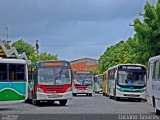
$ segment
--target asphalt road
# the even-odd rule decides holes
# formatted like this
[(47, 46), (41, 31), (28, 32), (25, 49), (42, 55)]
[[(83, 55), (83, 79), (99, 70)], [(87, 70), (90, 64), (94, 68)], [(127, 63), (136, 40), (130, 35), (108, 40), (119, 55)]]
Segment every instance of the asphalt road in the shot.
[[(102, 94), (95, 94), (91, 97), (80, 95), (75, 97), (71, 100), (69, 100), (66, 106), (61, 106), (56, 102), (52, 104), (50, 104), (44, 103), (39, 106), (35, 106), (29, 103), (20, 103), (8, 105), (0, 105), (0, 114), (3, 114), (4, 116), (7, 114), (12, 114), (17, 115), (21, 114), (25, 115), (26, 113), (30, 117), (38, 115), (44, 116), (48, 114), (53, 115), (60, 115), (60, 117), (63, 113), (65, 116), (71, 114), (80, 115), (82, 118), (82, 115), (86, 115), (88, 114), (90, 118), (92, 116), (93, 118), (92, 120), (96, 118), (97, 117), (93, 117), (95, 115), (104, 114), (111, 114), (109, 115), (113, 116), (115, 115), (117, 117), (116, 115), (127, 114), (147, 114), (154, 115), (154, 112), (152, 107), (148, 103), (144, 101), (140, 102), (128, 100), (115, 101), (112, 99), (107, 98), (109, 97), (102, 96)], [(39, 119), (41, 118), (43, 117), (39, 117)]]

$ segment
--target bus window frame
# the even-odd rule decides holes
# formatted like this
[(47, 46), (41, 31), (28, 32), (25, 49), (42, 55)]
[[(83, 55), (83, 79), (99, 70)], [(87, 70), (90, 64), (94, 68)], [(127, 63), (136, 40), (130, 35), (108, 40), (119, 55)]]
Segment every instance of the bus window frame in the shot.
[[(42, 82), (39, 82), (39, 69), (44, 69), (44, 68), (58, 68), (58, 67), (63, 69), (64, 68), (69, 70), (68, 72), (69, 72), (69, 80), (71, 81), (68, 83), (67, 84), (72, 84), (74, 82), (72, 81), (72, 72), (71, 72), (71, 67), (70, 66), (45, 66), (45, 67), (42, 67), (40, 66), (38, 67), (38, 69), (37, 68), (34, 75), (35, 75), (35, 77), (34, 80), (36, 80), (36, 82), (34, 83), (38, 84)], [(37, 80), (36, 79), (37, 79)]]
[[(152, 80), (155, 81), (160, 81), (160, 60), (156, 60), (155, 62), (154, 60), (153, 67), (153, 71), (151, 71), (152, 73)], [(157, 72), (158, 72), (158, 78), (155, 78), (156, 74), (155, 76), (156, 72), (156, 65), (157, 61), (159, 65), (159, 68)]]

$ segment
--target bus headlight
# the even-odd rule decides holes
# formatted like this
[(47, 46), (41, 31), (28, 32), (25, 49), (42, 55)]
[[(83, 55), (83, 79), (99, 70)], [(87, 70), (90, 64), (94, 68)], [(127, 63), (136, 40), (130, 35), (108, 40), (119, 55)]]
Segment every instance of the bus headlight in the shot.
[(66, 92), (71, 92), (72, 91), (72, 87), (68, 88)]
[(142, 88), (141, 91), (142, 92), (146, 91), (146, 88)]
[(37, 88), (37, 92), (39, 92), (44, 93), (43, 89), (39, 88)]
[(120, 92), (124, 92), (122, 88), (118, 87), (117, 88)]
[(93, 88), (90, 86), (85, 89), (87, 90), (91, 90)]

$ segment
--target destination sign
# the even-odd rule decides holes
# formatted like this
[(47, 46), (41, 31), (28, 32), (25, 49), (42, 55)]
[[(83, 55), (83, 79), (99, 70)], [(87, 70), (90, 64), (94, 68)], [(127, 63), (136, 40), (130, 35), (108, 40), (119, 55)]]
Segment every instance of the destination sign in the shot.
[(76, 71), (76, 73), (81, 74), (91, 74), (93, 72), (89, 71)]
[(131, 70), (129, 69), (134, 70), (144, 70), (146, 68), (142, 66), (119, 66), (119, 69), (126, 69)]
[(52, 67), (63, 66), (67, 66), (69, 65), (65, 62), (61, 62), (57, 61), (58, 62), (53, 61), (55, 62), (44, 62), (40, 63), (40, 66), (43, 67)]

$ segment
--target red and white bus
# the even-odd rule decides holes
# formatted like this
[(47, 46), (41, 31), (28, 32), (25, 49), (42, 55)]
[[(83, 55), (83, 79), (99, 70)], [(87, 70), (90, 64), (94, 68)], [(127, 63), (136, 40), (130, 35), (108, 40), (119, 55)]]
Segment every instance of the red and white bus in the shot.
[(92, 71), (75, 71), (73, 75), (74, 75), (74, 83), (73, 92), (73, 96), (76, 96), (78, 94), (86, 94), (88, 96), (92, 96), (93, 91), (94, 77), (94, 73), (93, 75)]
[(43, 101), (47, 102), (58, 101), (62, 105), (66, 105), (68, 99), (72, 98), (72, 76), (70, 63), (66, 61), (43, 61), (33, 64), (29, 65), (28, 72), (29, 83), (28, 90), (28, 99), (31, 99), (33, 104), (35, 104), (35, 105), (43, 102)]

